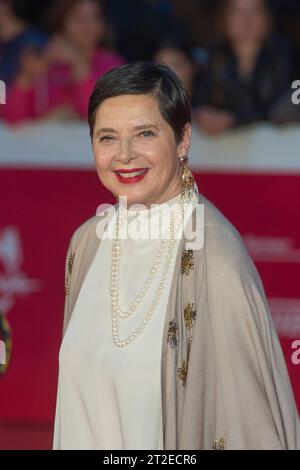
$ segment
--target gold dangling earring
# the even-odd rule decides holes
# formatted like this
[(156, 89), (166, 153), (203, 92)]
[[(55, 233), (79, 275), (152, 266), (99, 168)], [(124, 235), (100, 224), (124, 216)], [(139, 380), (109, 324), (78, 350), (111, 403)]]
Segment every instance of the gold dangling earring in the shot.
[(193, 174), (189, 168), (188, 167), (188, 162), (189, 160), (187, 155), (183, 155), (185, 156), (179, 157), (181, 163), (183, 167), (182, 178), (182, 192), (181, 197), (185, 202), (189, 202), (192, 198), (192, 194), (196, 192), (195, 185), (194, 187), (195, 180)]

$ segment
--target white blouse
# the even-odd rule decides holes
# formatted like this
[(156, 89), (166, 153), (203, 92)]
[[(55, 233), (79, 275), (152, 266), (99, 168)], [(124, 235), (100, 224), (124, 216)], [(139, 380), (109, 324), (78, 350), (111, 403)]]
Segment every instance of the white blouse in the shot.
[[(149, 322), (141, 333), (133, 342), (123, 348), (115, 345), (112, 334), (110, 287), (110, 278), (112, 247), (112, 238), (103, 238), (87, 273), (79, 294), (59, 352), (59, 371), (53, 445), (53, 449), (157, 450), (163, 449), (161, 395), (161, 355), (162, 339), (165, 315), (179, 241), (177, 235), (171, 264), (159, 302)], [(151, 218), (151, 228), (165, 223), (158, 215), (166, 204), (179, 203), (180, 194), (151, 210), (139, 209), (137, 219), (132, 218), (133, 211), (128, 209), (130, 228), (139, 228), (145, 238), (133, 238), (121, 239), (120, 284), (119, 297), (122, 311), (129, 309), (148, 276), (160, 244), (160, 239), (147, 236), (148, 224)], [(167, 251), (165, 247), (157, 273), (138, 308), (127, 319), (120, 319), (120, 337), (124, 340), (140, 325), (151, 302), (158, 284)], [(113, 210), (109, 223), (110, 227), (114, 227), (116, 215)], [(178, 211), (175, 216), (176, 220), (180, 216)]]

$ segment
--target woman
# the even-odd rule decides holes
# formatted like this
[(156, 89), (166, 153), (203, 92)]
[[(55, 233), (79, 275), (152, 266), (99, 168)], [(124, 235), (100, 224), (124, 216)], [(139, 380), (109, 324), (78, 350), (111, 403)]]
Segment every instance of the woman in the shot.
[[(66, 295), (62, 345), (59, 354), (59, 375), (53, 449), (294, 449), (300, 447), (299, 419), (282, 351), (268, 308), (261, 280), (237, 232), (222, 214), (199, 192), (187, 165), (191, 134), (191, 110), (187, 93), (176, 75), (166, 65), (138, 62), (115, 68), (97, 81), (89, 103), (88, 120), (99, 181), (118, 199), (115, 205), (100, 210), (75, 231), (68, 249), (66, 267)], [(199, 207), (204, 209), (204, 222), (201, 213)]]
[(26, 49), (31, 48), (38, 52), (43, 49), (47, 41), (47, 35), (34, 25), (28, 19), (33, 7), (32, 2), (21, 2), (14, 0), (0, 0), (0, 80), (4, 81), (7, 87), (10, 85), (19, 70), (21, 58), (23, 53)]
[(53, 62), (53, 75), (56, 71), (54, 67), (58, 67), (58, 76), (61, 80), (64, 74), (67, 81), (68, 95), (73, 107), (81, 118), (86, 118), (88, 100), (93, 88), (96, 79), (110, 69), (126, 62), (120, 55), (104, 46), (105, 39), (108, 34), (108, 26), (102, 1), (96, 0), (58, 0), (54, 5), (52, 18), (54, 37), (49, 52)]
[(20, 70), (7, 92), (7, 104), (2, 111), (2, 117), (11, 124), (16, 124), (25, 120), (62, 118), (85, 119), (88, 102), (96, 78), (100, 76), (115, 66), (123, 64), (124, 60), (117, 53), (106, 48), (102, 44), (107, 28), (101, 3), (97, 0), (58, 0), (53, 5), (53, 11), (51, 12), (53, 37), (47, 46), (42, 52), (29, 49), (22, 55)]
[(163, 63), (167, 65), (178, 75), (190, 97), (193, 95), (193, 87), (195, 75), (195, 64), (189, 44), (186, 43), (171, 36), (166, 36), (160, 43), (157, 48), (154, 55), (154, 61), (157, 63)]
[(293, 50), (289, 42), (285, 38), (274, 34), (272, 9), (268, 0), (227, 0), (220, 3), (221, 7), (216, 11), (217, 29), (220, 40), (207, 49), (207, 58), (200, 67), (195, 85), (195, 93), (193, 99), (193, 107), (195, 111), (195, 119), (201, 131), (208, 135), (218, 135), (234, 127), (251, 124), (260, 121), (268, 121), (279, 123), (297, 120), (297, 110), (293, 111), (290, 96), (291, 83), (297, 78), (294, 63), (295, 59)]

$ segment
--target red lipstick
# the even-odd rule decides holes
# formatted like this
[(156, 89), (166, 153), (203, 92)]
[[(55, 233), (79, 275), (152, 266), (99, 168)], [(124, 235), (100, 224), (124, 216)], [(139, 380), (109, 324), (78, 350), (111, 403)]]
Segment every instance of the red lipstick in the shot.
[[(132, 169), (120, 169), (114, 170), (116, 176), (121, 183), (127, 184), (131, 184), (136, 183), (142, 180), (148, 172), (149, 168), (134, 168)], [(137, 172), (142, 172), (141, 174), (137, 175), (129, 176), (129, 175), (131, 173), (135, 173)], [(128, 176), (122, 176), (122, 174), (124, 174), (128, 175)]]

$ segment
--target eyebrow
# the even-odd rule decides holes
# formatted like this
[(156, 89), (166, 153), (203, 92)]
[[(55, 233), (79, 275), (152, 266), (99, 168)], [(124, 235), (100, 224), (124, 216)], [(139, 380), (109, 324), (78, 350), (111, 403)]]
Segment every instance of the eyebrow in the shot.
[[(152, 124), (143, 124), (141, 125), (135, 126), (134, 125), (133, 130), (141, 130), (145, 129), (154, 128), (158, 130), (159, 129), (156, 125)], [(117, 133), (117, 131), (115, 129), (111, 128), (101, 128), (97, 130), (95, 135), (98, 135), (103, 132)]]

